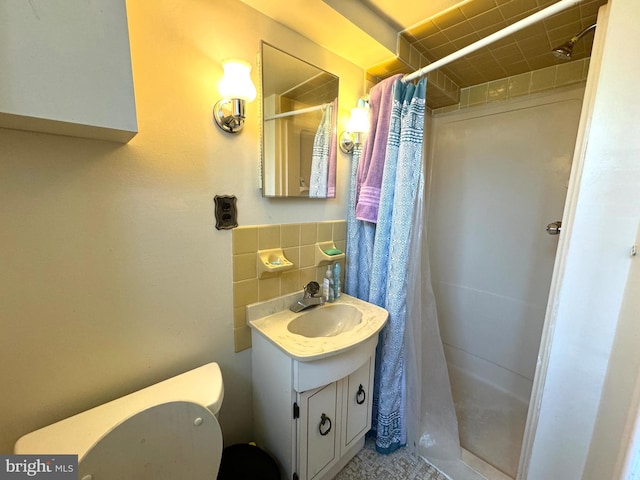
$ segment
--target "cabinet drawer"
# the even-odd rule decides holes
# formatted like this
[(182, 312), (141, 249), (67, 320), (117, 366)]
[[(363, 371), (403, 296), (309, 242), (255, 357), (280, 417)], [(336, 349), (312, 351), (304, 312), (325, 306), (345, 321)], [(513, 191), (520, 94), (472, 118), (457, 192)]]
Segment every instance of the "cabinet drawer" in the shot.
[(345, 377), (353, 372), (360, 366), (366, 362), (371, 356), (375, 356), (375, 351), (377, 343), (377, 337), (375, 335), (357, 347), (336, 355), (331, 356), (311, 362), (307, 362), (293, 361), (293, 388), (298, 392), (302, 392), (313, 389)]

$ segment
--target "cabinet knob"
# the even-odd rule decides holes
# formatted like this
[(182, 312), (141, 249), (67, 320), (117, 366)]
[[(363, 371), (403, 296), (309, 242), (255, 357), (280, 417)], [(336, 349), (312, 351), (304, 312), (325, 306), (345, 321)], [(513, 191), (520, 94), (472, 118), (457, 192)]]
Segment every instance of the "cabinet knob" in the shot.
[[(325, 414), (323, 412), (321, 415), (321, 421), (318, 428), (319, 428), (319, 433), (323, 436), (325, 436), (331, 431), (332, 425), (331, 419)], [(328, 423), (328, 427), (324, 426)], [(323, 431), (323, 428), (327, 428), (325, 429)]]
[(362, 405), (365, 401), (366, 397), (366, 394), (362, 384), (360, 384), (358, 390), (356, 394), (356, 402), (358, 405)]

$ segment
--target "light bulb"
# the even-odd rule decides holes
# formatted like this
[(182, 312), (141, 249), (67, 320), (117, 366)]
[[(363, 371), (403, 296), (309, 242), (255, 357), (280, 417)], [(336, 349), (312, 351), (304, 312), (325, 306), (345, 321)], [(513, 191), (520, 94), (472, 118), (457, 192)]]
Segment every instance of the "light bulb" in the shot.
[(353, 132), (364, 133), (368, 132), (369, 128), (369, 109), (362, 107), (356, 107), (351, 110), (351, 115), (346, 128), (348, 132)]
[(219, 92), (222, 97), (228, 99), (236, 98), (251, 102), (256, 98), (256, 89), (250, 78), (251, 65), (245, 61), (232, 59), (223, 61), (224, 74), (218, 86)]

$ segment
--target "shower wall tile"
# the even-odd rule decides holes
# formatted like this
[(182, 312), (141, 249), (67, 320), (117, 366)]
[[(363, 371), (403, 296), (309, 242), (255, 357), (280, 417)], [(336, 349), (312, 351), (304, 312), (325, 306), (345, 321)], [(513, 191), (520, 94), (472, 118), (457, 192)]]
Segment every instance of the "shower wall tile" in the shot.
[(533, 71), (531, 77), (531, 81), (529, 91), (534, 92), (548, 90), (553, 88), (556, 75), (556, 68), (545, 68), (539, 70)]
[[(464, 108), (457, 105), (451, 105), (449, 106), (440, 108), (437, 110), (439, 114), (441, 114), (460, 110), (460, 108)], [(429, 115), (433, 115), (433, 111), (429, 111)]]
[[(441, 68), (441, 72), (456, 83), (461, 88), (466, 88), (486, 82), (556, 65), (556, 61), (549, 51), (555, 46), (563, 43), (587, 26), (596, 22), (598, 10), (608, 0), (582, 0), (580, 3), (543, 20), (528, 26), (484, 47), (478, 52), (471, 53)], [(400, 34), (410, 45), (403, 44), (399, 52), (404, 53), (414, 47), (432, 63), (499, 30), (532, 15), (558, 0), (465, 0), (435, 16), (431, 17), (404, 30)], [(585, 35), (576, 45), (572, 57), (577, 60), (590, 56), (594, 35)], [(444, 98), (430, 98), (434, 93), (435, 88), (427, 91), (427, 105), (433, 109), (448, 106), (455, 102), (447, 103)], [(430, 80), (430, 84), (438, 86)]]
[(524, 73), (514, 76), (508, 78), (508, 98), (511, 98), (528, 94), (532, 76), (531, 72)]
[[(418, 48), (410, 44), (413, 40), (401, 33), (398, 38), (396, 56), (371, 67), (366, 72), (369, 83), (367, 85), (368, 89), (381, 80), (398, 73), (409, 74), (431, 63), (434, 59), (430, 59), (421, 53)], [(434, 106), (457, 104), (460, 96), (460, 89), (457, 83), (446, 75), (441, 69), (427, 74), (429, 87), (426, 101), (428, 109)], [(437, 52), (437, 49), (433, 49), (433, 53), (442, 56), (452, 52)], [(438, 37), (442, 42), (446, 41), (445, 33), (439, 33)], [(454, 45), (450, 45), (446, 48), (455, 49)]]
[[(327, 267), (317, 267), (315, 263), (316, 242), (333, 241), (337, 248), (346, 251), (346, 221), (325, 222), (238, 227), (232, 230), (234, 318), (234, 347), (237, 352), (251, 347), (251, 337), (250, 328), (246, 322), (245, 311), (246, 305), (302, 290), (303, 286), (312, 281), (322, 282)], [(258, 279), (257, 262), (257, 252), (262, 249), (282, 248), (285, 255), (294, 265), (294, 269), (276, 274), (270, 273)], [(344, 276), (344, 261), (342, 261), (342, 271)]]
[(482, 84), (472, 87), (471, 87), (469, 95), (469, 105), (471, 106), (473, 105), (486, 104), (488, 100), (488, 83), (484, 83), (486, 84)]
[(469, 94), (470, 90), (468, 89), (463, 89), (461, 92), (460, 101), (459, 106), (460, 104), (460, 108), (464, 108), (468, 107), (469, 103)]
[(578, 62), (571, 62), (566, 64), (560, 65), (557, 66), (556, 77), (555, 82), (557, 86), (567, 85), (578, 82), (582, 80), (583, 66)]
[(460, 94), (460, 102), (456, 105), (431, 110), (433, 115), (442, 114), (470, 107), (513, 98), (554, 89), (574, 84), (585, 82), (588, 74), (589, 57), (578, 60), (507, 77), (502, 79), (476, 85), (461, 89)]
[(487, 100), (490, 102), (496, 101), (503, 100), (507, 98), (508, 86), (508, 78), (498, 80), (491, 82), (490, 81), (488, 85)]
[(400, 58), (408, 59), (411, 54), (411, 45), (407, 39), (401, 35), (397, 35), (397, 53)]

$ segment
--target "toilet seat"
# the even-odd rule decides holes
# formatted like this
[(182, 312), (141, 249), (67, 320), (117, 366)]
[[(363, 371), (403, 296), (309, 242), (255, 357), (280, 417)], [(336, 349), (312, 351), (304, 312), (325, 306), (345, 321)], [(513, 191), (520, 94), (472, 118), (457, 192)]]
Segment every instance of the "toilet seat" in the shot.
[(182, 478), (192, 480), (211, 480), (217, 478), (223, 447), (221, 430), (217, 420), (210, 410), (195, 403), (183, 401), (177, 401), (157, 405), (134, 414), (111, 429), (92, 446), (79, 461), (79, 480), (174, 480)]

